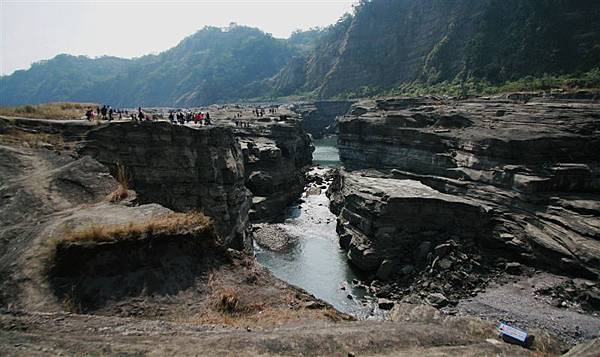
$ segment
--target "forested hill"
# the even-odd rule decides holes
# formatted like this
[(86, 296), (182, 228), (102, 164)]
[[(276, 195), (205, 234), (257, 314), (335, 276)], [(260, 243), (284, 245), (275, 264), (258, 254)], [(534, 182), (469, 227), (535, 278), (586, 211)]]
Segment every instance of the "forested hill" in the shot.
[[(276, 89), (286, 92), (295, 87), (304, 92), (313, 92), (322, 98), (348, 93), (376, 93), (411, 84), (426, 87), (442, 83), (465, 83), (482, 82), (492, 86), (530, 76), (558, 75), (571, 74), (578, 77), (600, 65), (600, 1), (592, 0), (374, 0), (361, 2), (353, 17), (344, 17), (331, 31), (333, 36), (319, 40), (316, 51), (290, 66), (275, 79)], [(593, 78), (600, 82), (600, 73), (596, 70)]]
[(325, 29), (297, 33), (288, 40), (277, 39), (256, 29), (240, 26), (223, 29), (208, 27), (185, 39), (177, 46), (162, 53), (129, 60), (107, 57), (96, 59), (63, 55), (33, 65), (31, 69), (0, 78), (0, 105), (34, 103), (61, 100), (102, 102), (120, 106), (151, 105), (185, 106), (234, 101), (248, 98), (302, 95), (325, 98), (338, 96), (367, 95), (408, 88), (432, 88), (448, 85), (481, 84), (493, 86), (526, 78), (525, 82), (538, 78), (571, 78), (575, 84), (600, 86), (600, 26), (600, 1), (592, 0), (373, 0), (361, 2), (352, 15), (345, 15), (335, 24)]
[(233, 26), (225, 29), (207, 27), (188, 37), (172, 48), (157, 55), (151, 55), (129, 60), (107, 57), (95, 59), (79, 56), (60, 55), (50, 60), (39, 62), (26, 71), (17, 71), (9, 76), (2, 77), (0, 89), (0, 104), (36, 103), (61, 100), (108, 103), (117, 106), (133, 106), (142, 105), (151, 106), (197, 105), (222, 101), (228, 101), (254, 96), (257, 82), (273, 76), (283, 68), (300, 49), (257, 29), (241, 26)]

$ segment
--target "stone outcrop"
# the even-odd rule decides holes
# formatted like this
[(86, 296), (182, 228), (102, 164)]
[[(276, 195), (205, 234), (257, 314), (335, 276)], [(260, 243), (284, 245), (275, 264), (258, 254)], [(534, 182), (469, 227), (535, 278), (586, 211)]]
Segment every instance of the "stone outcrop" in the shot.
[[(526, 103), (500, 99), (482, 99), (447, 103), (430, 99), (390, 99), (359, 103), (340, 122), (339, 146), (341, 159), (348, 170), (375, 169), (379, 171), (342, 172), (334, 185), (332, 208), (340, 213), (338, 225), (342, 245), (348, 247), (350, 260), (365, 270), (376, 270), (385, 259), (412, 260), (417, 247), (432, 249), (438, 240), (454, 236), (460, 239), (477, 239), (500, 254), (565, 272), (596, 278), (600, 276), (600, 175), (600, 104), (592, 101), (580, 101), (531, 99)], [(424, 242), (430, 242), (430, 247), (420, 246)]]
[(288, 113), (283, 119), (266, 117), (252, 122), (250, 127), (234, 127), (230, 120), (217, 121), (217, 125), (198, 127), (171, 125), (165, 122), (121, 122), (102, 125), (95, 125), (86, 121), (75, 121), (71, 122), (27, 119), (11, 119), (21, 130), (60, 137), (60, 142), (70, 147), (76, 147), (79, 156), (89, 155), (108, 167), (116, 176), (118, 164), (122, 165), (130, 185), (137, 193), (139, 203), (157, 203), (177, 211), (200, 210), (214, 219), (217, 232), (225, 244), (237, 248), (250, 248), (250, 241), (246, 233), (249, 217), (256, 221), (266, 221), (276, 219), (282, 216), (286, 207), (301, 194), (304, 184), (303, 168), (312, 163), (312, 146), (310, 137), (302, 126), (302, 120)]
[(365, 270), (377, 270), (385, 259), (398, 260), (404, 265), (417, 265), (423, 236), (429, 237), (435, 243), (447, 234), (477, 239), (481, 236), (490, 234), (490, 208), (457, 196), (441, 193), (418, 181), (362, 176), (358, 173), (341, 172), (335, 184), (342, 189), (332, 200), (342, 206), (340, 212), (338, 230), (341, 246), (349, 251), (348, 256), (353, 263)]
[(90, 155), (116, 172), (116, 164), (122, 164), (129, 178), (131, 186), (138, 194), (140, 203), (157, 203), (178, 211), (199, 210), (214, 219), (216, 229), (223, 242), (230, 246), (241, 248), (249, 244), (246, 235), (248, 211), (250, 207), (250, 195), (244, 185), (244, 168), (241, 149), (235, 138), (231, 129), (220, 126), (203, 127), (197, 129), (181, 126), (175, 126), (165, 122), (143, 122), (138, 124), (134, 123), (115, 123), (91, 129), (86, 135), (85, 141), (78, 150), (80, 155)]
[[(271, 326), (273, 320), (263, 316), (277, 316), (278, 321), (297, 323), (348, 319), (328, 305), (305, 292), (280, 281), (255, 262), (254, 257), (220, 245), (210, 220), (198, 213), (177, 213), (156, 203), (138, 204), (134, 190), (127, 191), (125, 200), (112, 200), (122, 187), (106, 167), (89, 155), (78, 155), (71, 150), (53, 149), (44, 141), (57, 139), (43, 130), (27, 128), (15, 129), (12, 123), (1, 121), (6, 129), (0, 137), (0, 315), (13, 312), (38, 314), (76, 312), (70, 316), (91, 313), (78, 330), (89, 330), (88, 318), (94, 319), (101, 316), (121, 322), (135, 317), (141, 321), (155, 320), (209, 327), (223, 323), (224, 316), (233, 316), (236, 324)], [(2, 323), (0, 336), (6, 337), (15, 326)], [(71, 122), (66, 125), (94, 127), (85, 123)], [(0, 356), (4, 354), (6, 339), (0, 342)], [(129, 127), (119, 129), (133, 135)], [(153, 134), (162, 133), (161, 129), (154, 128)], [(220, 131), (209, 131), (215, 137)], [(143, 149), (132, 144), (132, 150)], [(98, 125), (99, 131), (108, 128)], [(144, 131), (132, 131), (141, 135)]]
[(354, 102), (348, 100), (332, 101), (318, 101), (311, 103), (303, 103), (294, 105), (292, 108), (295, 112), (302, 116), (304, 129), (316, 139), (322, 138), (324, 136), (331, 134), (337, 133), (337, 123), (335, 119), (339, 116), (346, 114)]
[(249, 218), (254, 221), (266, 221), (280, 218), (284, 213), (285, 208), (302, 193), (304, 186), (303, 168), (311, 164), (313, 147), (310, 138), (303, 129), (301, 121), (294, 118), (290, 118), (285, 121), (261, 121), (254, 123), (252, 127), (235, 129), (235, 135), (241, 144), (245, 168), (246, 185), (253, 194), (253, 200)]

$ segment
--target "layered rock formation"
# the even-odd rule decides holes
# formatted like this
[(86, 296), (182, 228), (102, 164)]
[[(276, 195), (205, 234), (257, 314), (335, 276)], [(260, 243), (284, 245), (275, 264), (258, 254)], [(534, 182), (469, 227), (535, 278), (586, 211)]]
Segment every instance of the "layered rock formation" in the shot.
[[(199, 213), (177, 213), (156, 203), (144, 204), (135, 201), (136, 192), (129, 190), (122, 200), (114, 199), (122, 184), (112, 177), (108, 168), (88, 155), (80, 156), (58, 144), (54, 147), (49, 143), (63, 137), (23, 127), (16, 129), (13, 121), (2, 121), (0, 139), (0, 321), (0, 354), (6, 354), (6, 336), (17, 326), (5, 323), (4, 317), (11, 314), (31, 313), (36, 316), (57, 313), (67, 316), (87, 316), (77, 330), (88, 330), (87, 322), (101, 316), (118, 324), (135, 317), (141, 328), (151, 320), (170, 321), (175, 325), (213, 326), (226, 324), (250, 326), (272, 326), (272, 315), (280, 322), (304, 323), (348, 318), (312, 296), (275, 278), (264, 268), (256, 264), (253, 257), (220, 245), (211, 221)], [(67, 125), (94, 127), (83, 123), (71, 122)], [(131, 135), (131, 131), (121, 125), (120, 129)]]
[(79, 150), (80, 155), (91, 155), (100, 162), (115, 170), (118, 163), (122, 164), (131, 178), (131, 185), (138, 192), (140, 203), (154, 202), (179, 211), (200, 210), (214, 219), (217, 231), (225, 243), (239, 248), (245, 246), (247, 215), (250, 205), (249, 195), (244, 185), (244, 170), (241, 150), (234, 137), (231, 129), (215, 126), (196, 129), (180, 126), (174, 126), (164, 122), (145, 122), (140, 124), (128, 123), (117, 123), (92, 129), (86, 136), (86, 141)]
[(303, 103), (295, 105), (292, 109), (300, 115), (303, 119), (303, 126), (306, 131), (312, 135), (314, 139), (319, 139), (327, 135), (337, 133), (336, 117), (346, 114), (353, 103), (352, 101), (317, 101), (312, 103)]
[(380, 172), (341, 173), (331, 206), (340, 213), (338, 227), (343, 245), (349, 248), (351, 261), (366, 270), (374, 270), (386, 259), (416, 264), (419, 247), (427, 252), (450, 236), (459, 239), (475, 239), (500, 254), (565, 272), (598, 278), (600, 274), (600, 170), (598, 153), (600, 149), (600, 104), (592, 101), (555, 101), (532, 100), (527, 103), (498, 99), (484, 99), (445, 103), (427, 99), (393, 99), (360, 103), (352, 109), (352, 114), (340, 120), (339, 155), (348, 170), (374, 168)]
[(247, 186), (253, 194), (252, 208), (250, 212), (250, 219), (256, 221), (265, 221), (280, 218), (284, 213), (285, 208), (302, 193), (304, 186), (304, 177), (302, 169), (306, 166), (311, 164), (313, 147), (310, 138), (302, 127), (302, 122), (296, 118), (290, 118), (285, 121), (264, 121), (254, 123), (252, 127), (236, 129), (235, 134), (241, 144), (244, 161)]
[(145, 122), (139, 123), (125, 122), (97, 125), (84, 121), (74, 121), (70, 122), (26, 119), (10, 119), (16, 127), (43, 138), (53, 137), (64, 147), (75, 148), (79, 156), (90, 156), (110, 168), (111, 172), (116, 175), (118, 163), (123, 166), (128, 184), (137, 192), (139, 203), (157, 203), (178, 211), (200, 210), (214, 219), (217, 232), (226, 245), (238, 248), (251, 246), (246, 235), (248, 215), (251, 203), (250, 194), (244, 185), (245, 175), (242, 153), (232, 129), (221, 126), (194, 128), (170, 125), (166, 122)]

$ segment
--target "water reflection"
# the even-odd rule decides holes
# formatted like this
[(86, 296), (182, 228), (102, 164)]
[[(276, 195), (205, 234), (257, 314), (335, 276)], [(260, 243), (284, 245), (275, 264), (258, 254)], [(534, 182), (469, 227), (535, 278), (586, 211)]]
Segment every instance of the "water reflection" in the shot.
[[(304, 289), (319, 298), (328, 302), (340, 311), (364, 318), (375, 316), (379, 318), (383, 317), (383, 312), (374, 307), (373, 297), (366, 294), (365, 288), (353, 286), (352, 280), (364, 278), (347, 263), (346, 252), (340, 249), (336, 232), (336, 217), (328, 210), (329, 201), (323, 189), (320, 195), (303, 195), (304, 202), (289, 207), (285, 223), (280, 225), (288, 234), (298, 237), (298, 244), (286, 252), (274, 252), (257, 247), (255, 252), (257, 260), (272, 271), (275, 276), (287, 282)], [(330, 169), (313, 169), (322, 172)]]
[(336, 167), (340, 166), (339, 155), (339, 151), (337, 145), (337, 138), (336, 134), (328, 137), (321, 139), (314, 140), (313, 143), (315, 147), (315, 150), (313, 154), (313, 164), (321, 166)]

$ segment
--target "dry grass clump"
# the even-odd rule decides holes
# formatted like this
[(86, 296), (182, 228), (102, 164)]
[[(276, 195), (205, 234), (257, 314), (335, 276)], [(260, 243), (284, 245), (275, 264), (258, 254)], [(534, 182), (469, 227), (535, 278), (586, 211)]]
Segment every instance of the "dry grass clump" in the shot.
[(63, 308), (64, 310), (73, 313), (78, 313), (78, 314), (82, 313), (83, 309), (81, 302), (76, 298), (75, 299), (74, 287), (72, 287), (71, 292), (63, 295), (62, 302)]
[(64, 138), (59, 134), (37, 133), (29, 132), (15, 128), (10, 128), (5, 132), (0, 134), (0, 144), (38, 149), (41, 148), (47, 148), (55, 150), (62, 150), (66, 148)]
[(237, 291), (231, 288), (223, 288), (218, 290), (215, 295), (216, 298), (214, 302), (215, 308), (219, 311), (223, 312), (230, 313), (240, 312), (241, 307)]
[(163, 233), (173, 233), (191, 231), (208, 231), (212, 229), (212, 220), (199, 212), (191, 212), (189, 213), (172, 213), (168, 215), (158, 217), (154, 217), (142, 222), (112, 225), (103, 225), (93, 224), (82, 229), (76, 230), (68, 234), (61, 240), (67, 242), (90, 243), (107, 242), (139, 238), (142, 234), (148, 234), (153, 235)]
[(117, 171), (115, 177), (118, 183), (117, 189), (111, 193), (108, 197), (108, 201), (112, 203), (117, 203), (127, 198), (128, 198), (129, 194), (131, 177), (128, 174), (125, 168), (121, 163), (117, 163)]
[(98, 104), (92, 103), (58, 102), (52, 102), (54, 103), (49, 103), (34, 105), (25, 105), (13, 107), (0, 107), (0, 115), (31, 118), (52, 119), (80, 119), (85, 116), (85, 111), (90, 108), (96, 108)]

